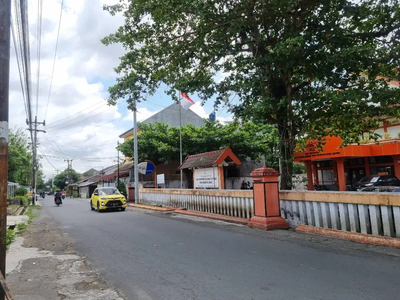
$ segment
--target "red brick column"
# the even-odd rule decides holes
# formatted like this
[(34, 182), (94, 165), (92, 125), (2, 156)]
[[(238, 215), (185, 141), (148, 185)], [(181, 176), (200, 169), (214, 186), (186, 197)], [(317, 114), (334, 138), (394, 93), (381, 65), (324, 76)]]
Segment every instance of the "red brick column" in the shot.
[(285, 229), (289, 228), (289, 225), (284, 218), (280, 216), (279, 184), (279, 172), (271, 168), (266, 168), (265, 167), (254, 170), (251, 174), (253, 181), (254, 211), (254, 215), (248, 223), (249, 227), (253, 227), (266, 230), (277, 229), (281, 228)]

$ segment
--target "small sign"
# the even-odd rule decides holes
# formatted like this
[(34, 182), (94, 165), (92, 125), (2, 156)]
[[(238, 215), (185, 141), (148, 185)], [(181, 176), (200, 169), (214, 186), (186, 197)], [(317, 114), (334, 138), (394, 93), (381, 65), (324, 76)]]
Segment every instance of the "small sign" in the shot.
[(218, 169), (217, 167), (210, 167), (212, 168), (207, 168), (195, 169), (194, 172), (194, 187), (197, 188), (219, 188), (219, 184)]
[(165, 184), (165, 174), (157, 174), (157, 184)]
[(155, 165), (151, 162), (143, 162), (138, 164), (138, 172), (145, 175), (152, 174), (155, 170)]
[(213, 113), (210, 113), (209, 117), (210, 121), (215, 121), (216, 119), (216, 115), (213, 111)]

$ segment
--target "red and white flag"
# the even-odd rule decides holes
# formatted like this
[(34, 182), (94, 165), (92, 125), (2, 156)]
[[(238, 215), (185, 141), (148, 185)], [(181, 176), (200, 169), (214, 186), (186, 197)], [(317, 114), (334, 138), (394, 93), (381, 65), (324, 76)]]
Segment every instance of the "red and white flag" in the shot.
[(193, 105), (196, 103), (184, 93), (182, 91), (181, 94), (182, 98), (181, 98), (180, 102), (183, 108), (187, 110), (188, 109)]

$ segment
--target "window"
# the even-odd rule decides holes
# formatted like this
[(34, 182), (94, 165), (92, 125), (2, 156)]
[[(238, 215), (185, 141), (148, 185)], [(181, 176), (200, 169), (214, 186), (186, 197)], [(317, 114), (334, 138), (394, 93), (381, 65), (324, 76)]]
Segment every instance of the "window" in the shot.
[(119, 189), (113, 188), (104, 188), (100, 190), (100, 195), (118, 195), (122, 194), (117, 190)]
[(378, 167), (370, 167), (371, 175), (393, 175), (394, 173), (394, 167), (392, 166), (380, 166)]
[(345, 159), (344, 164), (346, 166), (360, 166), (364, 165), (365, 161), (364, 163), (364, 158), (356, 158), (354, 159)]
[(393, 163), (393, 160), (391, 156), (380, 156), (376, 157), (371, 157), (369, 158), (370, 164), (378, 164)]
[(317, 167), (333, 167), (333, 161), (331, 160), (327, 160), (325, 161), (318, 161), (317, 163)]

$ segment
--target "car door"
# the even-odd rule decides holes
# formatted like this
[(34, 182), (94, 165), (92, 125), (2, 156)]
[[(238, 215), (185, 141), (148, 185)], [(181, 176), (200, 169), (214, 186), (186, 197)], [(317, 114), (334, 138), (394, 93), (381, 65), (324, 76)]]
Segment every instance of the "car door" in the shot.
[(98, 189), (94, 189), (96, 190), (93, 193), (91, 199), (92, 197), (92, 202), (95, 207), (97, 206), (97, 204), (99, 197), (99, 193)]

